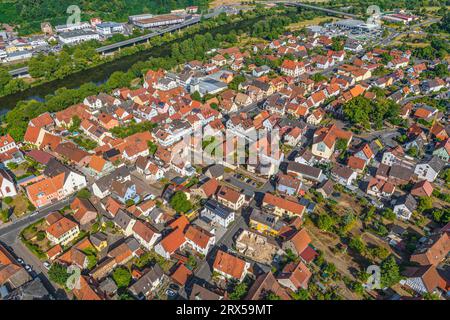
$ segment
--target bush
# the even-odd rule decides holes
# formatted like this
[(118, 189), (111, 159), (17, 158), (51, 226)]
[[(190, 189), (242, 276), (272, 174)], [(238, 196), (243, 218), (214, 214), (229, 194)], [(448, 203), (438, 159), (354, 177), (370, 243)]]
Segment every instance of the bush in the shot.
[(192, 209), (192, 205), (190, 201), (186, 199), (188, 198), (187, 197), (185, 193), (181, 191), (179, 191), (175, 193), (175, 194), (170, 200), (170, 204), (172, 208), (178, 212), (180, 212), (185, 213)]
[(5, 204), (9, 205), (13, 202), (13, 198), (8, 196), (9, 197), (6, 197), (2, 200), (6, 203)]
[(127, 269), (123, 267), (118, 267), (120, 268), (115, 269), (113, 273), (113, 279), (119, 288), (127, 288), (131, 281), (131, 275), (128, 269)]
[(77, 197), (81, 199), (89, 199), (91, 196), (91, 192), (86, 188), (81, 189), (77, 194)]
[(37, 234), (37, 240), (40, 241), (44, 240), (46, 237), (46, 233), (43, 231), (39, 231)]
[(48, 273), (50, 280), (64, 287), (70, 275), (67, 271), (67, 267), (63, 265), (58, 263), (54, 263), (50, 268)]
[(352, 250), (356, 251), (360, 254), (362, 255), (365, 253), (366, 249), (366, 245), (359, 236), (354, 238), (353, 237), (349, 243), (349, 246)]
[(321, 230), (326, 231), (330, 231), (334, 224), (334, 219), (330, 216), (327, 214), (322, 214), (318, 217), (317, 221), (317, 225)]
[(242, 283), (237, 284), (234, 288), (232, 293), (229, 296), (230, 300), (239, 300), (243, 298), (247, 293), (247, 287), (248, 287), (246, 283), (242, 282)]

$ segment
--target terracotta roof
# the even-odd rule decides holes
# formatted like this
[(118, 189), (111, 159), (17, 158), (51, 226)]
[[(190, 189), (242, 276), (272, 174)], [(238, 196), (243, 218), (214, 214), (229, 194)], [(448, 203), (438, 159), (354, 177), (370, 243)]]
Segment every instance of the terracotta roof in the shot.
[(180, 285), (183, 286), (185, 285), (188, 279), (193, 273), (191, 270), (187, 268), (184, 264), (180, 264), (178, 268), (176, 270), (171, 276), (172, 279)]
[(206, 248), (210, 240), (213, 236), (212, 234), (205, 230), (199, 227), (194, 225), (189, 225), (186, 230), (185, 235), (186, 239), (190, 240), (200, 247), (204, 249)]
[(80, 287), (79, 289), (75, 289), (72, 291), (77, 300), (104, 300), (102, 293), (96, 289), (90, 286), (89, 282), (89, 278), (85, 276), (81, 276), (80, 279)]
[(226, 186), (222, 186), (217, 194), (217, 197), (220, 198), (224, 199), (232, 203), (237, 203), (242, 194), (231, 188)]
[(311, 239), (307, 231), (303, 228), (296, 233), (289, 239), (295, 247), (298, 254), (302, 253), (308, 246), (311, 242)]
[(350, 156), (347, 161), (347, 166), (353, 169), (362, 170), (364, 170), (366, 163), (364, 160), (354, 156)]
[(47, 251), (46, 254), (49, 259), (53, 259), (57, 256), (63, 252), (61, 245), (57, 244), (59, 245), (54, 246)]
[(27, 156), (42, 164), (46, 165), (52, 158), (55, 158), (52, 155), (44, 151), (40, 150), (33, 149), (26, 153)]
[(184, 231), (189, 224), (189, 220), (188, 219), (185, 215), (182, 215), (177, 218), (169, 223), (169, 227), (173, 229), (173, 230), (178, 229), (179, 229), (182, 231)]
[(59, 190), (63, 188), (65, 174), (62, 173), (52, 178), (46, 178), (37, 182), (26, 187), (27, 194), (31, 201), (35, 201), (39, 200), (39, 198), (57, 194)]
[(60, 145), (62, 140), (61, 137), (57, 136), (47, 133), (45, 133), (40, 147), (43, 148), (48, 147), (52, 150), (54, 150)]
[(36, 143), (40, 133), (40, 128), (28, 126), (24, 136), (24, 142), (27, 142), (35, 144)]
[(309, 246), (308, 245), (304, 251), (300, 253), (300, 257), (307, 263), (308, 263), (312, 262), (315, 258), (316, 257), (319, 255), (312, 247)]
[(91, 157), (91, 159), (88, 166), (97, 172), (101, 173), (106, 163), (106, 160), (99, 156), (95, 155)]
[(415, 196), (426, 196), (430, 197), (432, 195), (433, 189), (434, 189), (432, 184), (428, 181), (426, 179), (415, 184), (411, 190), (411, 194)]
[(216, 193), (218, 186), (219, 188), (219, 184), (218, 181), (214, 178), (212, 178), (210, 179), (200, 187), (208, 198)]
[(302, 288), (306, 288), (309, 280), (312, 275), (307, 266), (302, 262), (295, 263), (293, 262), (286, 265), (283, 269), (281, 275), (277, 279), (284, 279), (288, 278), (297, 289)]
[(272, 205), (276, 207), (280, 208), (293, 213), (293, 214), (302, 215), (305, 209), (305, 207), (304, 206), (292, 201), (275, 196), (269, 193), (266, 193), (263, 201), (265, 204)]
[(148, 243), (152, 239), (156, 232), (151, 226), (139, 220), (134, 224), (133, 228), (133, 232), (135, 233), (141, 238)]
[(240, 279), (245, 270), (246, 262), (243, 260), (219, 249), (214, 260), (213, 268), (222, 272), (236, 279)]
[(47, 227), (46, 231), (50, 234), (56, 238), (60, 238), (62, 235), (78, 226), (76, 223), (65, 217), (64, 217), (59, 220), (53, 224), (48, 227)]
[(272, 272), (268, 271), (270, 272), (263, 274), (259, 276), (250, 288), (247, 295), (245, 299), (248, 300), (265, 300), (267, 292), (271, 292), (279, 296), (283, 300), (291, 300), (290, 296), (285, 289), (281, 287), (274, 276)]
[(184, 244), (186, 240), (185, 239), (183, 232), (181, 229), (175, 229), (177, 230), (173, 231), (168, 235), (161, 240), (160, 244), (164, 249), (164, 250), (170, 254), (172, 254)]
[(30, 121), (30, 122), (33, 126), (37, 128), (41, 128), (52, 124), (54, 123), (53, 119), (49, 113), (47, 112), (46, 112), (31, 120)]
[(440, 263), (446, 256), (450, 250), (450, 241), (449, 234), (445, 232), (440, 235), (436, 235), (431, 238), (432, 244), (425, 244), (424, 247), (420, 247), (415, 251), (411, 257), (410, 261), (416, 262), (422, 265), (436, 265)]

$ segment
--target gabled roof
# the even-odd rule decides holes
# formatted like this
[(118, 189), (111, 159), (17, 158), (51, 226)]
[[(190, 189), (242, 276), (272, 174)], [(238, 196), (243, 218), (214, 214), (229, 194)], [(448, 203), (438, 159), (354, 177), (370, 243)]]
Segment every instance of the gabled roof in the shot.
[(213, 268), (222, 272), (236, 279), (240, 279), (245, 270), (246, 265), (245, 261), (221, 250), (218, 250), (214, 261)]
[(133, 228), (133, 232), (136, 234), (145, 241), (150, 242), (154, 236), (157, 232), (157, 231), (153, 229), (150, 225), (139, 220), (134, 224)]
[(277, 207), (301, 216), (304, 212), (305, 208), (304, 206), (299, 204), (299, 203), (276, 196), (269, 193), (266, 193), (263, 200), (263, 203)]
[(77, 227), (78, 226), (76, 223), (65, 217), (63, 217), (57, 221), (48, 227), (47, 226), (46, 232), (58, 239), (59, 238), (64, 234), (69, 231)]
[(312, 241), (307, 231), (303, 228), (297, 232), (289, 239), (295, 247), (296, 250), (298, 254), (302, 253), (308, 246), (311, 242)]

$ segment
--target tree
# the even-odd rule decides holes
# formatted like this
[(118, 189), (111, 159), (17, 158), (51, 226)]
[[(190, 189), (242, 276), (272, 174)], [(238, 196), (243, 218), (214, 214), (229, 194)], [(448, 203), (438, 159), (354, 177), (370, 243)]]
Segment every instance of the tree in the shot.
[(335, 149), (340, 151), (342, 152), (346, 151), (348, 143), (347, 140), (343, 139), (339, 138), (341, 139), (337, 139)]
[(412, 157), (417, 157), (419, 153), (419, 149), (418, 151), (417, 147), (414, 146), (412, 147), (407, 150), (407, 154), (411, 156)]
[(429, 210), (433, 208), (433, 202), (431, 197), (420, 197), (418, 202), (417, 211), (420, 213)]
[(334, 224), (334, 220), (332, 217), (325, 213), (324, 213), (320, 215), (317, 220), (317, 225), (321, 230), (326, 231), (330, 231), (332, 227)]
[(401, 278), (400, 273), (399, 267), (397, 264), (393, 255), (390, 255), (389, 257), (384, 260), (383, 261), (380, 266), (381, 276), (381, 283), (382, 287), (390, 287), (395, 284), (399, 282)]
[(380, 258), (382, 260), (386, 259), (389, 255), (390, 253), (388, 249), (384, 247), (379, 246), (372, 249), (371, 250), (371, 254), (376, 257)]
[(119, 288), (127, 288), (130, 283), (132, 278), (130, 273), (128, 269), (124, 267), (119, 267), (114, 270), (113, 275), (112, 274), (113, 279)]
[(440, 298), (437, 294), (433, 293), (428, 293), (428, 292), (423, 295), (424, 300), (440, 300)]
[(197, 91), (195, 91), (195, 92), (191, 94), (191, 98), (196, 101), (202, 101), (202, 98), (199, 92)]
[(13, 202), (13, 198), (9, 196), (8, 196), (3, 199), (3, 200), (5, 204), (9, 205)]
[(156, 152), (158, 147), (157, 143), (156, 145), (153, 141), (148, 141), (149, 153), (150, 155), (154, 155)]
[(332, 42), (331, 49), (334, 51), (339, 51), (343, 50), (344, 46), (343, 44), (343, 40), (339, 37), (334, 37), (332, 38)]
[(185, 193), (181, 191), (179, 191), (175, 193), (175, 194), (170, 200), (170, 204), (172, 208), (178, 212), (186, 213), (187, 212), (192, 209), (192, 205), (190, 201), (186, 199), (188, 198), (187, 197)]
[(355, 237), (350, 240), (349, 245), (350, 248), (356, 251), (360, 254), (364, 254), (366, 250), (366, 245), (362, 240), (360, 237)]
[(77, 197), (83, 199), (88, 199), (90, 198), (92, 194), (91, 193), (87, 188), (84, 188), (79, 191), (78, 190)]
[(230, 300), (239, 300), (244, 298), (244, 297), (247, 293), (247, 289), (248, 287), (246, 283), (245, 282), (241, 282), (235, 286), (232, 292), (229, 296)]
[(4, 88), (12, 79), (12, 77), (6, 69), (2, 68), (0, 68), (0, 94), (2, 94), (2, 88)]
[(295, 300), (309, 300), (310, 297), (309, 294), (308, 290), (304, 289), (300, 289), (296, 292), (292, 292), (291, 295), (291, 297)]
[(67, 267), (63, 265), (58, 263), (53, 263), (55, 264), (52, 264), (48, 272), (49, 278), (52, 281), (62, 286), (65, 286), (68, 279), (70, 275), (67, 271)]
[(391, 221), (395, 220), (396, 216), (395, 212), (390, 208), (385, 208), (387, 209), (384, 209), (381, 215), (385, 218)]
[(266, 296), (266, 298), (265, 296), (266, 300), (281, 300), (281, 297), (277, 295), (273, 292), (269, 292)]
[(72, 119), (72, 124), (68, 130), (71, 132), (74, 132), (79, 129), (81, 122), (81, 118), (80, 120), (79, 116), (75, 115)]
[(238, 74), (240, 75), (236, 75), (233, 79), (228, 85), (229, 89), (235, 90), (237, 91), (238, 89), (240, 84), (246, 80), (245, 76)]
[(4, 223), (8, 222), (9, 220), (9, 210), (0, 210), (0, 220)]

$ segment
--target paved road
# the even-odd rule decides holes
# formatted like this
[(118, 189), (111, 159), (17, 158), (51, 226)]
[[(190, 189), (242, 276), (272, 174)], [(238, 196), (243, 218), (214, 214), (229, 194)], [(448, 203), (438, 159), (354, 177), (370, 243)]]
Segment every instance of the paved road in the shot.
[(61, 209), (67, 205), (73, 200), (74, 196), (67, 199), (63, 200), (40, 209), (29, 215), (19, 218), (12, 222), (1, 227), (0, 228), (0, 240), (8, 244), (14, 241), (19, 232), (26, 226), (33, 223), (46, 216), (53, 211), (57, 211)]

